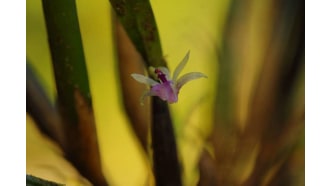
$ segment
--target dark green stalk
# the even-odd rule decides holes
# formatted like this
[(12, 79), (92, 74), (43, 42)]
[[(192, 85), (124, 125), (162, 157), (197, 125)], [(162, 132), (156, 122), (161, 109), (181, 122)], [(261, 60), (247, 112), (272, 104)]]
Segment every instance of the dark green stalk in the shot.
[[(110, 0), (113, 8), (116, 14), (126, 31), (136, 49), (141, 55), (145, 63), (146, 67), (152, 66), (156, 67), (161, 66), (167, 67), (166, 63), (163, 59), (162, 51), (158, 32), (151, 6), (148, 0)], [(166, 102), (162, 101), (157, 97), (152, 97), (152, 135), (153, 159), (154, 169), (156, 181), (156, 185), (169, 185), (178, 186), (182, 185), (181, 181), (181, 177), (174, 132), (168, 106)]]
[(163, 59), (161, 46), (157, 27), (152, 10), (151, 6), (148, 0), (109, 0), (116, 14), (136, 48), (143, 58), (146, 66), (165, 66), (166, 68), (166, 63)]
[(152, 143), (153, 151), (154, 169), (156, 181), (156, 186), (166, 186), (170, 185), (173, 186), (177, 186), (181, 185), (181, 179), (180, 168), (177, 155), (176, 143), (169, 111), (168, 105), (163, 101), (157, 97), (153, 97), (152, 102)]
[(70, 160), (83, 176), (90, 180), (95, 185), (107, 185), (102, 173), (96, 132), (89, 86), (88, 77), (85, 61), (75, 2), (74, 0), (42, 0), (49, 43), (54, 71), (58, 97), (58, 105), (63, 125), (65, 128), (65, 143), (61, 145), (65, 152), (67, 159)]
[(79, 90), (88, 102), (91, 102), (87, 71), (86, 69), (85, 60), (79, 27), (78, 18), (76, 12), (75, 0), (59, 0), (55, 1), (47, 0), (43, 0), (43, 7), (47, 29), (48, 36), (55, 75), (58, 95), (60, 101), (66, 102), (68, 106), (67, 109), (74, 117), (75, 114), (73, 94), (75, 89)]

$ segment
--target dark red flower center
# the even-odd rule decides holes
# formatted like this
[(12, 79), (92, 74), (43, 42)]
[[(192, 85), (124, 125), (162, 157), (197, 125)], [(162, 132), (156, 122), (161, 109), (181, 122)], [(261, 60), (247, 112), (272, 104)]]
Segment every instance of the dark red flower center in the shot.
[(157, 69), (155, 69), (155, 73), (156, 73), (158, 78), (159, 78), (162, 83), (164, 83), (168, 81), (166, 78), (166, 76), (161, 70)]

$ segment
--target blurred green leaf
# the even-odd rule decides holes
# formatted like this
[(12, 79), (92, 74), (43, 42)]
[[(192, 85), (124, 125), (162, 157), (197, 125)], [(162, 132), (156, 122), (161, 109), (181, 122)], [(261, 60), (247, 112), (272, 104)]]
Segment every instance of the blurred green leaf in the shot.
[(26, 186), (63, 186), (66, 184), (61, 184), (50, 181), (43, 179), (30, 175), (26, 175)]

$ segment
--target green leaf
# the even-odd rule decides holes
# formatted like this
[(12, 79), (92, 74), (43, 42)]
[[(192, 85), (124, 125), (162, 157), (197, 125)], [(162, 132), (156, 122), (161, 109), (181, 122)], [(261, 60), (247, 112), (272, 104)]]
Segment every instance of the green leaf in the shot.
[(55, 77), (58, 97), (58, 104), (63, 126), (65, 129), (65, 143), (61, 145), (65, 153), (66, 158), (71, 161), (81, 174), (89, 180), (95, 185), (108, 185), (103, 175), (101, 165), (97, 138), (91, 98), (88, 77), (78, 19), (75, 0), (43, 0), (42, 2), (51, 54)]
[(54, 182), (43, 179), (30, 175), (26, 175), (26, 186), (63, 186), (66, 184), (61, 184)]

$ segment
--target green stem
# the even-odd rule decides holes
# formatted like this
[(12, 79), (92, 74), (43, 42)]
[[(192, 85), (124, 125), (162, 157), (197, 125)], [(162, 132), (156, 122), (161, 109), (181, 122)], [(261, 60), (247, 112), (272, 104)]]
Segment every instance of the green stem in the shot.
[[(151, 66), (157, 67), (160, 66), (167, 67), (166, 63), (163, 59), (162, 51), (157, 27), (151, 6), (148, 0), (110, 0), (112, 6), (136, 49), (141, 55), (145, 63), (146, 67)], [(167, 103), (161, 100), (157, 97), (152, 97), (152, 132), (153, 162), (156, 181), (156, 185), (171, 185), (178, 186), (182, 185), (181, 181), (180, 168), (177, 154), (177, 150), (174, 132), (168, 106)]]
[(152, 10), (151, 6), (148, 0), (109, 0), (113, 8), (124, 27), (127, 33), (134, 44), (137, 50), (142, 56), (145, 61), (146, 66), (152, 66), (156, 67), (161, 66), (167, 67), (166, 63), (163, 59), (161, 46), (157, 27)]
[(153, 97), (152, 102), (152, 143), (153, 151), (154, 169), (156, 181), (156, 186), (167, 186), (169, 185), (178, 186), (182, 185), (181, 181), (180, 166), (178, 161), (176, 145), (175, 137), (173, 127), (170, 116), (168, 106), (164, 101), (157, 97)]
[(61, 145), (65, 152), (67, 159), (70, 160), (83, 176), (90, 180), (95, 185), (107, 185), (102, 173), (100, 158), (94, 119), (87, 72), (77, 14), (75, 0), (42, 0), (49, 43), (54, 71), (58, 97), (58, 104), (61, 116), (63, 126), (65, 127), (65, 143)]
[(54, 70), (56, 79), (57, 91), (60, 101), (66, 102), (70, 108), (66, 108), (74, 115), (74, 104), (73, 93), (75, 89), (78, 89), (87, 100), (91, 102), (89, 85), (87, 72), (79, 27), (78, 18), (76, 12), (76, 5), (74, 0), (59, 0), (55, 1), (47, 0), (43, 0), (43, 7), (47, 29)]

